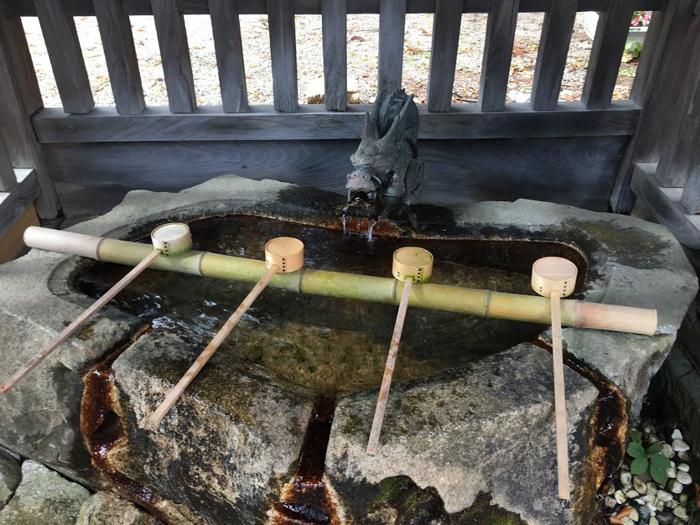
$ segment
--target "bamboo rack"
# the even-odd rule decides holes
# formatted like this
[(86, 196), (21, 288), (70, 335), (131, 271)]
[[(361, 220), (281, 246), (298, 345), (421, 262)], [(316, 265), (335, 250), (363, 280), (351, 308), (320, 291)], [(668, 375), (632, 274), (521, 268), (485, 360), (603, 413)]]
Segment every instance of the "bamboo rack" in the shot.
[[(543, 324), (551, 324), (550, 299), (541, 296), (514, 294), (431, 283), (424, 283), (412, 286), (409, 303), (411, 307), (441, 310), (473, 315)], [(332, 271), (305, 268), (298, 272), (274, 275), (270, 283), (271, 287), (308, 294), (391, 304), (398, 304), (402, 293), (403, 284), (390, 277), (379, 277)], [(32, 226), (25, 231), (25, 244), (30, 247), (92, 258), (101, 261), (133, 266), (143, 259), (152, 249), (151, 245)], [(657, 330), (657, 311), (652, 309), (594, 303), (568, 299), (561, 302), (561, 325), (651, 335)], [(152, 263), (151, 268), (222, 279), (255, 283), (268, 271), (265, 262), (253, 259), (192, 250), (182, 255), (158, 258)]]

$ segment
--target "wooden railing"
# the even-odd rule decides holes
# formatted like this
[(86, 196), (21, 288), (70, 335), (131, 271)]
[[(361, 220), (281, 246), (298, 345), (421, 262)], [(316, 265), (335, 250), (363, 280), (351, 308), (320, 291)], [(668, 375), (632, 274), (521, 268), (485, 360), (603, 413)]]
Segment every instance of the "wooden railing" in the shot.
[[(27, 44), (18, 19), (22, 16), (38, 16), (63, 107), (25, 111), (39, 144), (139, 142), (332, 140), (359, 139), (365, 105), (347, 105), (346, 15), (376, 12), (379, 16), (378, 89), (386, 91), (402, 85), (405, 15), (409, 13), (435, 13), (426, 106), (421, 106), (421, 139), (541, 138), (566, 137), (621, 137), (633, 135), (654, 69), (643, 63), (655, 54), (645, 49), (630, 101), (612, 102), (613, 94), (632, 14), (636, 10), (664, 11), (668, 0), (180, 0), (0, 0), (4, 26), (12, 26), (12, 46), (25, 52)], [(266, 14), (268, 18), (274, 102), (273, 107), (248, 105), (239, 14)], [(325, 105), (299, 105), (294, 14), (317, 14), (322, 17), (325, 90)], [(452, 97), (462, 12), (488, 13), (479, 97), (477, 104), (452, 104)], [(197, 107), (184, 18), (184, 14), (208, 14), (211, 18), (221, 92), (221, 105)], [(518, 12), (545, 12), (530, 103), (507, 103), (507, 87)], [(169, 108), (146, 107), (128, 15), (150, 15), (154, 18), (169, 103)], [(580, 102), (559, 103), (559, 94), (577, 11), (599, 11), (600, 17)], [(114, 108), (95, 108), (73, 16), (95, 16), (99, 26), (115, 102)], [(34, 91), (38, 88), (33, 73), (24, 76), (29, 87), (19, 85), (15, 89)]]

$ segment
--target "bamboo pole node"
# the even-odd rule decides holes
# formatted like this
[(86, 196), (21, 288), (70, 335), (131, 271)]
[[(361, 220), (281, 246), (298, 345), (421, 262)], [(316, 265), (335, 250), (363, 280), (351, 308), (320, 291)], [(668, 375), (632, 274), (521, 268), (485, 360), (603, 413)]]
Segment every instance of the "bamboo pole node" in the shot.
[(251, 307), (256, 298), (260, 295), (275, 274), (280, 273), (292, 273), (300, 270), (304, 264), (304, 245), (299, 239), (288, 237), (278, 237), (267, 242), (265, 246), (265, 262), (267, 270), (258, 281), (253, 288), (219, 330), (179, 381), (166, 395), (164, 399), (149, 419), (149, 423), (152, 428), (157, 428), (167, 413), (177, 401), (206, 364), (233, 330), (247, 310)]
[(369, 455), (375, 455), (379, 449), (379, 441), (385, 415), (394, 370), (413, 283), (419, 283), (427, 281), (432, 274), (433, 256), (429, 251), (419, 247), (403, 247), (395, 251), (393, 255), (392, 274), (399, 281), (403, 282), (403, 288), (382, 380), (379, 392), (366, 452)]
[(543, 296), (550, 298), (551, 308), (554, 385), (558, 486), (558, 494), (561, 499), (570, 500), (569, 470), (568, 459), (568, 434), (566, 416), (566, 405), (561, 322), (561, 309), (560, 298), (569, 296), (574, 292), (578, 270), (574, 263), (566, 259), (558, 257), (544, 257), (536, 261), (532, 268), (531, 285), (534, 291)]
[[(146, 253), (139, 263), (119, 281), (74, 320), (41, 351), (30, 359), (0, 386), (0, 393), (4, 393), (12, 389), (17, 383), (37, 366), (70, 337), (87, 321), (133, 281), (139, 275), (160, 255), (179, 255), (190, 250), (192, 246), (192, 241), (189, 228), (186, 224), (176, 223), (168, 223), (155, 228), (151, 234), (153, 250)], [(66, 251), (70, 250), (80, 254), (93, 253), (97, 256), (99, 249), (99, 242), (95, 243), (94, 238), (81, 234), (69, 233), (61, 236), (64, 232), (31, 226), (24, 231), (24, 241), (29, 247), (37, 242), (44, 242), (52, 246), (58, 251)]]

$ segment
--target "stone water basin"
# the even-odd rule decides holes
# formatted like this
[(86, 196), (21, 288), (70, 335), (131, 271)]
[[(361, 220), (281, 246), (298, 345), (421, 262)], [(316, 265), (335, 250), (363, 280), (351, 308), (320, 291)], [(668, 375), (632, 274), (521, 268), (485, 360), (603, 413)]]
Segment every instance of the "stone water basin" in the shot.
[[(398, 240), (396, 228), (377, 228), (377, 242), (341, 234), (335, 211), (342, 197), (281, 183), (224, 176), (178, 193), (131, 192), (112, 212), (73, 228), (83, 233), (141, 240), (153, 225), (169, 220), (190, 221), (198, 248), (259, 258), (266, 239), (292, 234), (306, 241), (308, 266), (388, 276), (393, 248), (411, 243), (424, 246), (436, 254), (434, 281), (529, 293), (529, 265), (540, 255), (562, 255), (574, 259), (581, 271), (576, 296), (589, 300), (658, 308), (660, 331), (652, 337), (570, 328), (563, 330), (568, 349), (566, 378), (573, 493), (571, 506), (556, 497), (551, 365), (547, 327), (410, 309), (378, 456), (368, 457), (364, 452), (396, 307), (299, 295), (269, 289), (156, 430), (146, 420), (251, 285), (150, 271), (0, 404), (0, 444), (47, 464), (92, 487), (108, 487), (134, 500), (168, 523), (346, 523), (351, 524), (418, 523), (589, 523), (598, 508), (597, 493), (622, 452), (628, 418), (637, 416), (650, 379), (667, 355), (684, 314), (697, 289), (697, 281), (678, 243), (665, 228), (635, 219), (533, 201), (487, 202), (445, 210), (421, 206), (417, 210), (421, 232)], [(11, 370), (29, 357), (127, 269), (36, 250), (0, 271), (0, 357)]]

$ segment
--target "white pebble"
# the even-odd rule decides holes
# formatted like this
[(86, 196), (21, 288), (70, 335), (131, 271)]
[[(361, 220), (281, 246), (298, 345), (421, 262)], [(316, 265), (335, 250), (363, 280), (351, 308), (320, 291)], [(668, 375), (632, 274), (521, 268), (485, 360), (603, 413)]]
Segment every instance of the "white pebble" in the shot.
[(673, 500), (673, 495), (668, 492), (664, 490), (659, 490), (657, 494), (657, 498), (659, 501), (666, 502)]
[(678, 506), (674, 509), (673, 514), (684, 521), (685, 521), (689, 518), (684, 507), (682, 506)]
[(648, 493), (642, 497), (642, 500), (646, 503), (653, 503), (655, 499), (656, 498), (654, 494)]
[(605, 498), (605, 506), (609, 508), (613, 508), (617, 505), (617, 501), (613, 498), (609, 496)]
[(676, 494), (680, 494), (683, 490), (683, 485), (677, 481), (673, 481), (673, 483), (670, 489), (672, 493)]
[(639, 477), (635, 476), (633, 479), (633, 485), (635, 490), (640, 494), (645, 494), (647, 490), (647, 486)]
[(675, 453), (674, 454), (674, 450), (670, 444), (664, 443), (662, 446), (661, 451), (666, 457), (670, 459), (674, 457)]
[(632, 482), (632, 476), (630, 472), (621, 472), (620, 476), (620, 480), (623, 486), (627, 487), (631, 486)]
[(674, 430), (672, 433), (671, 438), (674, 440), (679, 439), (677, 440), (682, 440), (683, 438), (681, 431), (678, 429), (674, 429)]
[(647, 493), (652, 494), (656, 494), (658, 491), (658, 489), (655, 484), (650, 482), (647, 486)]
[(689, 461), (690, 459), (690, 455), (688, 451), (681, 451), (683, 452), (679, 452), (678, 455), (679, 459), (685, 462)]
[(639, 514), (636, 508), (632, 507), (632, 509), (627, 518), (631, 519), (634, 522), (638, 522), (639, 520)]
[(673, 467), (669, 467), (666, 471), (666, 474), (668, 478), (672, 478), (670, 479), (676, 478), (677, 472)]
[(652, 516), (649, 521), (649, 525), (659, 525), (659, 520), (658, 522), (657, 518)]
[(688, 464), (684, 463), (680, 463), (677, 468), (679, 470), (685, 472), (689, 472), (690, 468)]
[(639, 497), (640, 494), (637, 491), (633, 489), (630, 490), (626, 491), (625, 490), (625, 495), (630, 499), (634, 499)]
[(689, 450), (689, 445), (681, 439), (674, 439), (671, 446), (674, 451), (679, 452), (684, 452)]
[(684, 485), (688, 485), (692, 483), (692, 479), (690, 475), (686, 472), (682, 471), (678, 471), (677, 474), (677, 481)]
[(614, 495), (615, 500), (620, 504), (624, 503), (627, 499), (627, 498), (622, 490), (617, 490)]
[(684, 493), (679, 496), (679, 500), (680, 504), (685, 506), (687, 503), (688, 499), (688, 495), (685, 493)]

